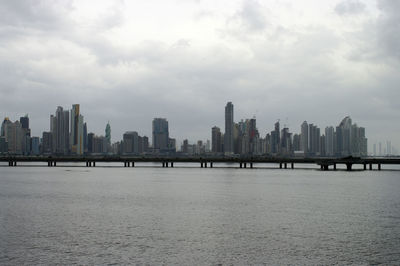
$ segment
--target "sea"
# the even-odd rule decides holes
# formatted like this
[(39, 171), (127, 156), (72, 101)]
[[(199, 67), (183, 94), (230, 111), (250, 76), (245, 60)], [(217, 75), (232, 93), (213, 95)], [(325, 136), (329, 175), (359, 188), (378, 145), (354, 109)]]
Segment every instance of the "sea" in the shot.
[(196, 164), (175, 163), (174, 168), (164, 168), (157, 164), (141, 164), (128, 168), (118, 164), (97, 163), (95, 167), (86, 167), (82, 164), (58, 164), (56, 168), (41, 164), (28, 163), (13, 167), (0, 164), (0, 265), (126, 265), (130, 264), (147, 265), (321, 265), (340, 264), (373, 265), (377, 264), (400, 265), (400, 167), (384, 165), (382, 170), (363, 171), (359, 169), (349, 172), (342, 169), (335, 171), (322, 171), (313, 165), (295, 165), (295, 169), (281, 169), (276, 165), (255, 164), (253, 169), (242, 169), (232, 164), (214, 164), (214, 168), (201, 168)]

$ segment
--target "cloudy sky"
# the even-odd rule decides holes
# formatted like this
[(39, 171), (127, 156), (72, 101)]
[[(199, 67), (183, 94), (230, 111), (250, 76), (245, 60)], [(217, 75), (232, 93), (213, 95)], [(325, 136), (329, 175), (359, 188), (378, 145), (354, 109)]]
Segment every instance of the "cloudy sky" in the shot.
[(121, 139), (124, 131), (132, 130), (151, 137), (151, 122), (154, 117), (166, 117), (169, 122), (171, 136), (177, 138), (179, 144), (185, 137), (192, 141), (211, 139), (211, 127), (217, 125), (224, 129), (224, 107), (227, 101), (232, 101), (235, 109), (235, 121), (256, 116), (258, 128), (262, 136), (271, 130), (276, 119), (289, 126), (292, 132), (298, 132), (303, 121), (316, 124), (322, 129), (329, 125), (336, 125), (348, 114), (358, 125), (366, 127), (369, 143), (389, 140), (400, 148), (400, 0), (390, 0), (167, 0), (125, 1), (0, 0), (0, 115), (16, 120), (27, 112), (30, 116), (33, 135), (41, 135), (42, 131), (49, 130), (49, 116), (60, 106), (70, 109), (72, 104), (79, 103), (89, 130), (99, 135), (103, 134), (106, 123), (110, 120), (113, 141)]

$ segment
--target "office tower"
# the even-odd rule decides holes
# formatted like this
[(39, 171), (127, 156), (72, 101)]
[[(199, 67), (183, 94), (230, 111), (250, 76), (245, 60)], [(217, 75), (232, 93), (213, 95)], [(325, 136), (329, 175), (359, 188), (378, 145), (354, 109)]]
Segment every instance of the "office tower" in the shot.
[(128, 154), (135, 153), (135, 154), (139, 153), (139, 136), (137, 132), (135, 131), (128, 131), (123, 134), (123, 153)]
[(88, 150), (88, 135), (87, 128), (87, 124), (86, 121), (83, 125), (83, 150), (85, 154)]
[(377, 156), (376, 142), (375, 144), (374, 142), (373, 147), (373, 156)]
[(320, 151), (320, 129), (316, 126), (312, 124), (309, 124), (309, 131), (308, 129), (309, 137), (308, 143), (309, 147), (309, 153), (311, 153), (313, 155), (318, 155)]
[(351, 118), (347, 115), (336, 128), (336, 144), (337, 156), (365, 156), (368, 154), (367, 139), (365, 135), (365, 128), (356, 126), (358, 124), (352, 124)]
[(93, 148), (92, 146), (93, 150), (92, 153), (99, 154), (105, 153), (107, 151), (106, 149), (107, 141), (105, 137), (103, 136), (98, 136), (94, 135), (93, 138), (92, 142)]
[(387, 143), (387, 155), (392, 155), (392, 149), (391, 142), (389, 141), (387, 141), (386, 145)]
[(189, 150), (189, 144), (187, 139), (186, 138), (183, 142), (182, 147), (181, 145), (181, 149), (182, 153), (183, 153), (187, 154)]
[(40, 145), (40, 142), (39, 137), (33, 137), (29, 140), (31, 140), (30, 147), (30, 154), (35, 155), (39, 155), (40, 151), (39, 149)]
[(154, 118), (152, 124), (152, 141), (153, 149), (158, 151), (163, 150), (165, 150), (169, 148), (169, 136), (168, 121), (164, 118)]
[(309, 143), (308, 145), (309, 136), (309, 132), (308, 131), (309, 127), (307, 121), (304, 121), (301, 125), (301, 130), (300, 141), (301, 147), (300, 147), (303, 152), (304, 150), (304, 154), (307, 154), (308, 152)]
[(52, 135), (52, 152), (55, 153), (64, 155), (69, 153), (69, 111), (64, 111), (62, 107), (58, 105), (55, 116), (51, 115), (50, 120), (50, 131)]
[(74, 104), (73, 106), (72, 104), (71, 115), (71, 132), (70, 137), (71, 145), (71, 151), (73, 154), (82, 155), (84, 150), (83, 147), (83, 117), (80, 113), (80, 105), (78, 104)]
[(25, 138), (24, 130), (22, 128), (22, 124), (18, 121), (12, 122), (6, 117), (3, 122), (2, 124), (1, 131), (1, 135), (6, 138), (5, 139), (5, 143), (6, 141), (7, 143), (8, 152), (12, 154), (22, 154), (23, 152), (23, 141)]
[(111, 127), (109, 123), (110, 122), (108, 122), (105, 129), (105, 137), (107, 141), (108, 144), (111, 145)]
[(169, 138), (168, 143), (168, 149), (171, 151), (175, 152), (176, 150), (176, 139), (174, 138)]
[(233, 135), (234, 117), (234, 107), (232, 103), (233, 102), (228, 102), (225, 108), (225, 123), (224, 148), (224, 152), (228, 154), (233, 154), (234, 150), (234, 145), (233, 141), (234, 141)]
[(20, 121), (22, 128), (27, 129), (29, 129), (29, 119), (28, 115), (23, 116), (25, 117), (20, 117)]
[(300, 135), (298, 134), (294, 134), (293, 137), (293, 151), (299, 151), (302, 149), (300, 148), (301, 146), (300, 142), (301, 144)]
[(93, 148), (93, 140), (95, 136), (95, 134), (93, 133), (88, 133), (88, 137), (87, 146), (88, 153), (93, 153), (94, 149)]
[(322, 156), (326, 156), (326, 137), (327, 136), (324, 135), (320, 136), (319, 147), (319, 155)]
[(143, 136), (142, 139), (142, 152), (144, 153), (149, 151), (149, 138), (147, 136)]
[(221, 134), (220, 128), (215, 126), (212, 129), (212, 151), (213, 153), (217, 153), (222, 152)]
[(335, 136), (334, 128), (331, 126), (325, 128), (325, 155), (328, 156), (333, 156), (334, 154), (334, 134)]
[(280, 152), (280, 125), (279, 120), (275, 123), (274, 128), (274, 129), (275, 130), (271, 131), (271, 153), (274, 154), (279, 154)]
[(293, 134), (289, 133), (289, 129), (286, 127), (282, 129), (281, 134), (280, 146), (281, 154), (286, 155), (291, 155), (292, 153), (293, 146), (292, 141), (292, 135)]
[(6, 140), (5, 136), (0, 136), (0, 153), (7, 153), (8, 151), (8, 142)]
[(31, 131), (29, 127), (29, 119), (28, 115), (23, 116), (25, 117), (20, 117), (20, 122), (22, 130), (22, 134), (21, 138), (22, 144), (21, 142), (22, 153), (25, 154), (29, 154), (31, 150)]
[(51, 132), (43, 132), (42, 139), (42, 143), (41, 150), (42, 154), (51, 154), (53, 151), (53, 133)]

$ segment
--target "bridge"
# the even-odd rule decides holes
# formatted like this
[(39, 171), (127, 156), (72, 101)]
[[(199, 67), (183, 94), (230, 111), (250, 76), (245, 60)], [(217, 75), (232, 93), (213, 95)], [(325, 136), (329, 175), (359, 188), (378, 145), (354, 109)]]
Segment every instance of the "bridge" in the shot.
[(161, 156), (0, 156), (0, 162), (8, 162), (8, 166), (16, 166), (24, 162), (43, 162), (49, 167), (54, 167), (61, 163), (83, 163), (88, 167), (95, 167), (97, 163), (119, 163), (125, 167), (135, 167), (135, 163), (141, 162), (158, 163), (163, 167), (174, 167), (174, 163), (198, 163), (201, 168), (213, 168), (214, 164), (221, 163), (226, 163), (237, 164), (239, 168), (251, 168), (258, 163), (265, 163), (276, 164), (281, 169), (295, 168), (295, 165), (302, 164), (317, 164), (322, 170), (326, 171), (330, 169), (336, 170), (338, 165), (345, 165), (347, 170), (351, 171), (353, 165), (361, 165), (364, 170), (373, 170), (375, 164), (375, 169), (381, 170), (382, 165), (400, 165), (400, 157), (394, 158), (374, 158), (368, 157), (362, 158), (358, 157), (332, 158), (318, 158), (276, 157), (257, 156), (251, 157), (215, 157), (209, 156), (199, 157), (201, 156), (193, 157), (189, 156), (185, 157)]

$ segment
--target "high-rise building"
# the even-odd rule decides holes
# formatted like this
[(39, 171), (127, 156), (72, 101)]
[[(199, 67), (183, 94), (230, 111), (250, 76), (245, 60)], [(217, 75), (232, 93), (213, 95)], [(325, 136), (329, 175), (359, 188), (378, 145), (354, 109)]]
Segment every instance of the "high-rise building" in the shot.
[(1, 131), (2, 135), (7, 143), (8, 152), (12, 154), (22, 154), (24, 150), (23, 147), (24, 140), (26, 135), (23, 133), (25, 132), (22, 128), (22, 124), (18, 121), (12, 122), (8, 119), (10, 118), (5, 118), (2, 124)]
[(88, 134), (87, 129), (87, 125), (86, 121), (83, 125), (83, 145), (84, 153), (88, 152)]
[(280, 151), (280, 125), (279, 121), (277, 121), (274, 126), (275, 127), (273, 131), (271, 131), (271, 153), (274, 154), (278, 154)]
[(69, 152), (69, 111), (64, 111), (62, 107), (58, 105), (55, 116), (51, 115), (50, 120), (50, 131), (52, 135), (52, 152), (59, 154), (68, 154)]
[(334, 129), (332, 126), (325, 128), (325, 155), (328, 156), (334, 156), (335, 152), (334, 147), (334, 138), (335, 134)]
[(79, 155), (83, 154), (84, 150), (83, 135), (83, 117), (80, 113), (80, 105), (78, 104), (74, 104), (73, 106), (72, 104), (71, 115), (71, 132), (70, 136), (71, 146), (71, 151), (73, 154), (77, 154)]
[(110, 122), (108, 122), (105, 129), (105, 137), (108, 144), (111, 145), (111, 127), (109, 123)]
[(220, 128), (215, 126), (212, 129), (212, 149), (211, 149), (213, 153), (218, 153), (222, 152), (221, 134)]
[(51, 154), (53, 151), (53, 147), (52, 149), (53, 143), (53, 133), (51, 132), (43, 132), (42, 141), (41, 150), (42, 154)]
[(234, 138), (233, 134), (234, 118), (234, 107), (232, 103), (233, 102), (228, 102), (225, 108), (225, 123), (224, 148), (224, 152), (228, 154), (232, 154), (234, 151)]
[(309, 149), (309, 142), (308, 144), (309, 138), (309, 127), (307, 121), (304, 121), (301, 125), (300, 145), (301, 150), (304, 151), (305, 156), (308, 153)]
[(153, 149), (157, 151), (161, 151), (169, 149), (169, 134), (168, 121), (164, 118), (154, 118), (152, 124), (152, 141)]
[(139, 136), (137, 132), (135, 131), (128, 131), (123, 134), (123, 153), (128, 154), (130, 154), (135, 153), (135, 154), (139, 153)]
[(39, 148), (40, 144), (40, 142), (39, 137), (32, 137), (31, 140), (30, 147), (31, 145), (30, 150), (30, 154), (34, 155), (38, 155), (40, 152)]

